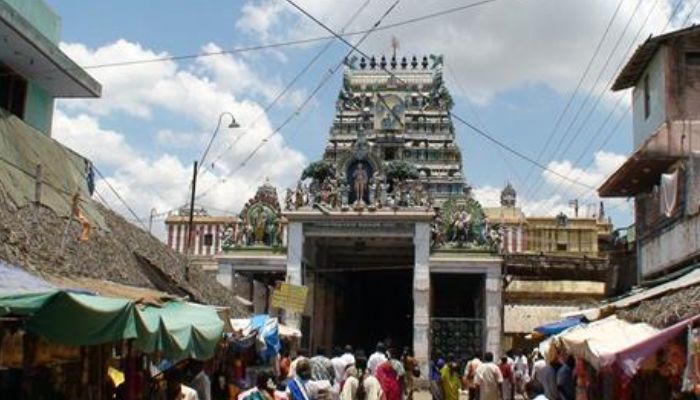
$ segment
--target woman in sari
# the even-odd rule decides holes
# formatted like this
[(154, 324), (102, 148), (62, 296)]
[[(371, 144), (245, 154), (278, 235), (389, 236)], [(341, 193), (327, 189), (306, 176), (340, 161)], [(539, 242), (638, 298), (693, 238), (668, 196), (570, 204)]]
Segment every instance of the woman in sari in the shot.
[(401, 400), (401, 387), (398, 375), (396, 371), (392, 366), (390, 362), (387, 361), (379, 365), (375, 374), (377, 379), (378, 379), (384, 394), (386, 400)]

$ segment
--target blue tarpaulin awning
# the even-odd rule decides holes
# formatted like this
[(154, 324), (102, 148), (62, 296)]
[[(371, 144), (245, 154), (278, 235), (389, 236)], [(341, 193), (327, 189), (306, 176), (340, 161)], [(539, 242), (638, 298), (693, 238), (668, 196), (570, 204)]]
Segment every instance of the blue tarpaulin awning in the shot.
[(539, 326), (534, 329), (535, 331), (547, 336), (555, 335), (567, 329), (580, 324), (584, 322), (585, 318), (582, 316), (572, 316), (561, 320)]

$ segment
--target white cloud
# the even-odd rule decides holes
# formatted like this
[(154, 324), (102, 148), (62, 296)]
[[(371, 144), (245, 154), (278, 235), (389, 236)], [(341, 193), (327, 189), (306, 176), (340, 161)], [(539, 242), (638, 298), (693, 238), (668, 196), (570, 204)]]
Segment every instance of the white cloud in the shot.
[(54, 113), (53, 128), (53, 137), (60, 142), (73, 149), (80, 151), (82, 155), (88, 158), (97, 164), (112, 167), (119, 166), (130, 162), (138, 156), (132, 147), (128, 144), (124, 136), (114, 131), (101, 128), (96, 117), (83, 114), (72, 119), (58, 108)]
[[(552, 161), (547, 165), (548, 169), (557, 173), (558, 175), (548, 171), (543, 171), (543, 176), (546, 181), (554, 185), (559, 185), (571, 191), (574, 186), (579, 193), (586, 193), (588, 190), (579, 186), (583, 185), (596, 188), (600, 186), (608, 176), (618, 168), (624, 162), (627, 157), (623, 155), (604, 151), (598, 151), (594, 156), (592, 165), (586, 169), (582, 169), (574, 166), (570, 160), (556, 161)], [(582, 185), (575, 185), (570, 180), (575, 180)], [(560, 177), (565, 175), (569, 180)]]
[(283, 3), (275, 0), (266, 0), (261, 2), (244, 4), (241, 11), (241, 16), (236, 22), (236, 28), (247, 33), (257, 35), (263, 39), (267, 39), (270, 35), (271, 29), (276, 25), (278, 25), (282, 17), (282, 12), (285, 8)]
[[(526, 215), (530, 216), (547, 215), (552, 216), (563, 212), (570, 216), (574, 216), (574, 208), (568, 203), (575, 199), (579, 199), (579, 216), (587, 216), (597, 213), (599, 202), (603, 200), (609, 209), (615, 210), (618, 217), (627, 217), (624, 222), (628, 222), (631, 215), (631, 206), (625, 199), (600, 199), (595, 191), (575, 184), (568, 180), (547, 171), (542, 171), (542, 177), (544, 184), (537, 192), (527, 197), (522, 196), (528, 190), (521, 190), (517, 184), (513, 184), (519, 195), (518, 204)], [(626, 156), (612, 152), (600, 151), (594, 155), (592, 164), (584, 169), (575, 167), (570, 160), (553, 161), (546, 165), (549, 169), (563, 176), (589, 186), (597, 188), (625, 161)], [(474, 197), (484, 206), (491, 207), (500, 205), (500, 195), (502, 188), (486, 185), (473, 190)]]
[[(477, 102), (487, 102), (493, 95), (512, 89), (529, 85), (544, 84), (560, 92), (570, 91), (580, 76), (617, 5), (618, 1), (600, 0), (583, 1), (577, 0), (528, 0), (519, 1), (495, 2), (416, 23), (372, 33), (361, 47), (367, 53), (390, 54), (390, 37), (397, 36), (401, 43), (400, 53), (407, 54), (442, 53), (450, 71), (454, 73), (466, 92), (462, 94)], [(328, 34), (292, 7), (268, 0), (250, 0), (235, 25), (243, 32), (266, 39), (284, 40), (310, 37)], [(667, 1), (644, 0), (639, 10), (633, 14), (637, 1), (625, 0), (584, 88), (589, 88), (628, 20), (633, 16), (632, 22), (605, 73), (599, 87), (608, 81), (639, 29), (654, 3), (658, 3), (648, 22), (641, 31), (639, 41), (645, 40), (650, 33), (658, 34), (668, 18), (670, 7)], [(317, 0), (298, 0), (299, 5), (333, 28), (338, 29), (357, 8), (360, 2), (336, 2)], [(454, 7), (440, 0), (427, 0), (418, 2), (402, 2), (382, 24), (386, 25)], [(369, 28), (392, 2), (378, 1), (370, 4), (348, 31)], [(450, 89), (457, 91), (454, 83)], [(448, 72), (447, 79), (452, 79)]]
[[(236, 169), (242, 159), (272, 133), (273, 128), (261, 105), (245, 95), (247, 90), (223, 84), (215, 74), (224, 71), (232, 77), (239, 73), (247, 79), (248, 91), (254, 90), (256, 76), (247, 65), (229, 57), (216, 57), (218, 61), (187, 70), (172, 61), (128, 67), (89, 70), (103, 85), (103, 97), (99, 99), (81, 99), (61, 100), (55, 114), (54, 137), (95, 162), (105, 174), (109, 171), (108, 181), (136, 211), (141, 216), (147, 216), (152, 208), (161, 211), (175, 208), (186, 202), (191, 172), (189, 160), (183, 161), (176, 155), (161, 150), (170, 149), (188, 150), (196, 158), (216, 126), (221, 111), (231, 112), (245, 129), (229, 129), (226, 115), (214, 146), (209, 156), (210, 161), (218, 156), (215, 170), (202, 173), (198, 186), (200, 190), (215, 187), (201, 199), (202, 204), (237, 213), (262, 181), (256, 172), (265, 171), (271, 182), (279, 187), (291, 186), (307, 161), (302, 154), (291, 148), (279, 134), (269, 139), (256, 155), (231, 178), (226, 173)], [(126, 60), (152, 58), (162, 54), (125, 40), (118, 41), (92, 50), (81, 44), (63, 44), (63, 49), (81, 65), (94, 65)], [(148, 130), (133, 132), (120, 131), (121, 122), (137, 122), (149, 118), (151, 124), (163, 125), (153, 131), (150, 141), (162, 144), (161, 148), (148, 146), (149, 137), (136, 136), (149, 134)], [(110, 194), (105, 182), (97, 182), (97, 190), (119, 211), (131, 218), (119, 201)], [(232, 149), (223, 153), (223, 146), (240, 138)], [(194, 125), (194, 128), (180, 129), (184, 125)], [(262, 91), (275, 91), (271, 86)]]

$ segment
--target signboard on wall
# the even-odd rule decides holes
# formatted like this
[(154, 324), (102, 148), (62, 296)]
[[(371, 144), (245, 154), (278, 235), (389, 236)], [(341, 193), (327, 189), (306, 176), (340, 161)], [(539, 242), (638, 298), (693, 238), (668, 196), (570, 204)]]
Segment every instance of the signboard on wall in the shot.
[(287, 283), (278, 283), (273, 292), (271, 302), (271, 307), (280, 308), (292, 312), (296, 312), (300, 313), (304, 311), (308, 292), (308, 287), (304, 286), (294, 285)]

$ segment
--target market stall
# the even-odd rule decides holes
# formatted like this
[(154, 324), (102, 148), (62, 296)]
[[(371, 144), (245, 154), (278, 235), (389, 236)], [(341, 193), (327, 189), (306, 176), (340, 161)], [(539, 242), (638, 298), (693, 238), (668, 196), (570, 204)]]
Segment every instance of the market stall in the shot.
[(52, 289), (40, 292), (0, 296), (0, 360), (2, 385), (0, 394), (2, 398), (23, 398), (42, 395), (50, 398), (95, 399), (110, 398), (117, 390), (127, 399), (145, 399), (155, 395), (162, 387), (159, 365), (171, 365), (180, 360), (207, 360), (212, 358), (221, 339), (225, 324), (215, 308), (187, 302), (171, 298), (131, 299), (100, 296), (83, 292)]

